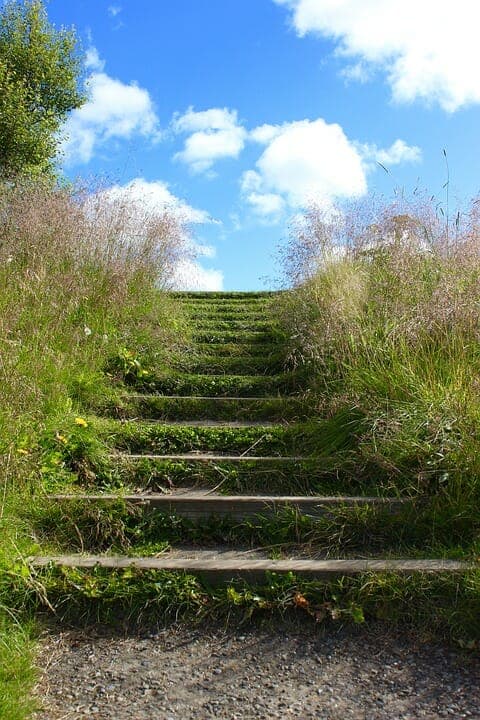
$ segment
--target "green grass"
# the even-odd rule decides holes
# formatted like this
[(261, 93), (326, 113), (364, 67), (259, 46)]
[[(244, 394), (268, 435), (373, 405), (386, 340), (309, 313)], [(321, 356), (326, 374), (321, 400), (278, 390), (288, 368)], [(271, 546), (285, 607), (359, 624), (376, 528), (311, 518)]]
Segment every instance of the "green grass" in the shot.
[(236, 374), (251, 375), (272, 374), (282, 372), (285, 364), (285, 359), (282, 353), (278, 353), (262, 357), (241, 356), (227, 357), (217, 357), (211, 354), (205, 355), (198, 354), (186, 355), (175, 363), (175, 370), (193, 374), (197, 374), (219, 375), (223, 374), (232, 375)]
[[(277, 355), (279, 351), (278, 343), (256, 343), (252, 344), (237, 342), (230, 343), (196, 343), (195, 347), (195, 351), (206, 356), (207, 355), (218, 358), (226, 356), (231, 357), (236, 357), (240, 356), (247, 357), (253, 357), (261, 356), (266, 358)], [(281, 356), (284, 357), (284, 352)]]
[[(125, 457), (111, 460), (91, 469), (87, 486), (93, 490), (98, 489), (144, 490), (161, 491), (172, 486), (191, 487), (196, 485), (209, 486), (223, 493), (313, 495), (357, 494), (366, 495), (386, 494), (393, 491), (389, 484), (373, 483), (371, 479), (345, 473), (341, 474), (332, 467), (328, 460), (312, 460), (290, 463), (272, 461), (259, 463), (254, 461), (231, 462), (222, 460), (207, 463), (141, 458), (132, 460)], [(70, 477), (65, 481), (50, 485), (50, 489), (60, 492), (66, 487), (79, 487), (74, 478)]]
[(220, 374), (221, 375), (185, 374), (166, 371), (162, 373), (149, 373), (146, 377), (135, 378), (131, 384), (140, 392), (151, 392), (169, 395), (233, 396), (251, 396), (274, 395), (296, 391), (300, 391), (302, 387), (302, 376), (289, 373), (279, 373), (275, 375), (252, 375), (248, 376)]
[(99, 569), (87, 570), (50, 568), (36, 571), (25, 580), (24, 593), (27, 603), (34, 609), (45, 608), (46, 597), (59, 617), (77, 625), (91, 622), (141, 624), (153, 619), (157, 622), (180, 621), (199, 622), (206, 618), (225, 618), (226, 622), (239, 623), (257, 617), (291, 613), (317, 623), (331, 620), (335, 622), (375, 620), (381, 619), (401, 628), (412, 627), (422, 628), (425, 634), (458, 640), (462, 647), (469, 648), (480, 633), (479, 618), (480, 572), (468, 572), (456, 574), (404, 576), (368, 573), (354, 578), (342, 578), (329, 584), (297, 579), (292, 573), (285, 576), (269, 575), (264, 585), (253, 587), (243, 583), (229, 584), (215, 589), (188, 574), (130, 569), (115, 571)]
[(128, 505), (122, 499), (84, 502), (71, 499), (60, 502), (44, 501), (41, 507), (29, 511), (26, 518), (31, 526), (35, 541), (45, 549), (51, 548), (53, 553), (116, 553), (151, 554), (154, 547), (157, 552), (176, 546), (211, 547), (262, 547), (277, 558), (292, 553), (313, 557), (342, 558), (363, 556), (374, 557), (446, 557), (474, 561), (480, 549), (478, 538), (480, 523), (477, 515), (454, 514), (451, 507), (445, 507), (441, 500), (411, 501), (393, 509), (368, 505), (357, 507), (340, 506), (329, 508), (321, 518), (305, 515), (292, 508), (285, 508), (272, 514), (261, 514), (241, 520), (225, 516), (193, 520), (136, 505)]
[(214, 420), (285, 420), (306, 419), (314, 414), (314, 410), (309, 404), (307, 399), (291, 397), (286, 397), (233, 399), (225, 398), (166, 397), (159, 395), (124, 395), (111, 398), (111, 403), (103, 407), (103, 414), (115, 417), (172, 420), (207, 419)]
[(197, 344), (209, 344), (213, 345), (220, 344), (226, 344), (230, 345), (237, 342), (244, 344), (275, 344), (278, 340), (278, 335), (272, 331), (264, 331), (254, 332), (246, 330), (239, 330), (235, 331), (227, 329), (223, 330), (219, 330), (213, 327), (209, 330), (194, 330), (192, 336), (193, 341)]
[[(350, 426), (355, 442), (347, 442), (344, 451), (330, 452), (331, 466), (341, 475), (355, 466), (359, 474), (404, 490), (442, 498), (436, 529), (440, 551), (466, 553), (478, 545), (480, 534), (475, 517), (480, 501), (480, 464), (478, 378), (480, 370), (479, 315), (480, 288), (478, 281), (480, 269), (478, 227), (469, 224), (469, 213), (459, 214), (455, 231), (447, 238), (445, 220), (427, 199), (407, 198), (402, 194), (391, 202), (345, 208), (341, 222), (331, 223), (318, 209), (311, 212), (300, 235), (293, 235), (284, 255), (286, 272), (296, 289), (279, 297), (282, 308), (279, 313), (293, 362), (306, 373), (305, 389), (320, 412), (332, 420), (352, 417)], [(472, 585), (472, 606), (479, 602), (478, 585)], [(477, 627), (468, 611), (462, 621)], [(347, 237), (349, 242), (343, 253), (337, 250)], [(463, 528), (463, 536), (454, 529), (458, 521)], [(422, 526), (421, 514), (411, 523)], [(429, 600), (424, 598), (421, 604), (428, 608)]]
[(132, 421), (123, 423), (105, 420), (96, 424), (98, 432), (108, 444), (120, 450), (135, 453), (176, 454), (202, 450), (230, 454), (240, 454), (249, 452), (253, 455), (275, 455), (294, 454), (297, 449), (298, 439), (301, 432), (298, 428), (293, 429), (282, 425), (241, 427), (170, 425), (162, 423), (144, 423)]
[[(139, 376), (149, 364), (161, 366), (188, 341), (189, 329), (178, 302), (158, 289), (177, 255), (183, 253), (183, 229), (173, 217), (161, 228), (156, 217), (128, 218), (128, 207), (111, 207), (107, 218), (100, 207), (89, 206), (87, 214), (82, 207), (84, 199), (73, 190), (61, 190), (19, 181), (1, 188), (2, 243), (0, 249), (0, 317), (3, 338), (0, 395), (0, 530), (2, 534), (0, 573), (0, 715), (2, 720), (28, 717), (34, 708), (29, 694), (34, 680), (32, 618), (25, 608), (23, 590), (15, 590), (25, 569), (19, 559), (34, 550), (29, 524), (21, 521), (19, 512), (37, 501), (37, 490), (86, 475), (88, 468), (81, 463), (87, 452), (92, 456), (94, 444), (74, 418), (82, 420), (87, 411), (108, 406), (116, 395), (115, 385), (123, 387), (123, 380)], [(139, 223), (135, 248), (125, 245), (123, 228), (133, 222)], [(118, 236), (111, 232), (114, 225), (118, 230)]]
[(37, 677), (35, 666), (34, 639), (32, 631), (27, 623), (19, 623), (0, 610), (0, 717), (4, 720), (23, 720), (31, 716), (32, 708), (32, 699), (30, 695)]

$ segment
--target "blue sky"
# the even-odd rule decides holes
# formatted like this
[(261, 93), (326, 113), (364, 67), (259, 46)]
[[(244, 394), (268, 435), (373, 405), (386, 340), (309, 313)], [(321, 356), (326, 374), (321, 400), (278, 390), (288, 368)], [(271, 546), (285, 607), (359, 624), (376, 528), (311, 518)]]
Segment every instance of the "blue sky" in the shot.
[(191, 220), (197, 243), (204, 247), (198, 262), (182, 268), (181, 283), (209, 289), (258, 289), (275, 274), (273, 259), (277, 246), (288, 233), (289, 220), (314, 201), (327, 206), (374, 191), (389, 193), (396, 187), (411, 189), (418, 184), (443, 200), (446, 176), (443, 148), (448, 152), (452, 195), (470, 197), (479, 191), (480, 145), (480, 48), (477, 38), (480, 10), (472, 0), (457, 0), (455, 7), (428, 0), (203, 0), (49, 0), (48, 15), (56, 25), (75, 25), (88, 56), (85, 71), (90, 101), (68, 120), (64, 167), (70, 178), (101, 176), (118, 191), (158, 208), (168, 204)]

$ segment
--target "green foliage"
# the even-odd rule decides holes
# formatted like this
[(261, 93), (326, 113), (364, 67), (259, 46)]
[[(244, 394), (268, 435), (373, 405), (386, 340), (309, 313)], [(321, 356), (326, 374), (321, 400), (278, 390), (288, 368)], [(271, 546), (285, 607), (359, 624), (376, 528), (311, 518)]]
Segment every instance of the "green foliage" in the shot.
[(289, 454), (289, 451), (295, 451), (295, 438), (300, 437), (300, 430), (294, 430), (282, 425), (267, 426), (257, 425), (246, 427), (175, 425), (134, 422), (120, 423), (106, 420), (96, 421), (98, 433), (116, 448), (133, 453), (143, 452), (161, 454), (185, 453), (197, 450), (213, 451), (229, 454), (275, 455)]
[(266, 375), (280, 372), (284, 369), (285, 361), (283, 354), (277, 352), (276, 354), (266, 355), (262, 357), (258, 356), (248, 357), (223, 357), (210, 354), (193, 354), (180, 357), (174, 364), (175, 369), (184, 372), (211, 375), (220, 375), (224, 374), (231, 375), (237, 374), (248, 375)]
[(111, 405), (105, 408), (105, 414), (120, 417), (124, 419), (140, 417), (147, 419), (179, 420), (200, 419), (241, 421), (242, 420), (286, 420), (303, 419), (315, 414), (313, 408), (309, 405), (308, 398), (296, 397), (275, 397), (262, 399), (252, 398), (224, 398), (166, 397), (159, 395), (125, 395), (117, 397), (112, 397)]
[(78, 86), (82, 59), (78, 53), (76, 36), (73, 30), (56, 30), (48, 21), (42, 0), (9, 0), (0, 11), (0, 176), (9, 177), (25, 174), (36, 177), (45, 173), (52, 173), (54, 161), (60, 140), (59, 131), (69, 112), (82, 104), (85, 99)]
[(223, 617), (228, 621), (238, 623), (255, 617), (294, 613), (297, 617), (310, 618), (316, 623), (346, 621), (359, 623), (372, 619), (386, 620), (401, 627), (421, 627), (425, 634), (457, 640), (462, 646), (475, 648), (480, 637), (480, 573), (471, 571), (460, 574), (421, 575), (365, 574), (355, 577), (346, 577), (327, 583), (296, 578), (291, 572), (284, 575), (269, 574), (262, 586), (251, 586), (242, 582), (226, 584), (213, 588), (195, 577), (181, 573), (127, 569), (120, 570), (59, 568), (48, 568), (30, 572), (23, 576), (22, 587), (24, 600), (31, 608), (53, 607), (57, 615), (77, 624), (93, 621), (136, 624), (151, 620), (158, 622), (186, 620), (191, 621)]
[[(116, 395), (125, 392), (121, 372), (111, 377), (105, 371), (114, 358), (122, 358), (124, 372), (129, 369), (132, 358), (162, 364), (178, 344), (185, 344), (184, 325), (176, 302), (160, 289), (170, 268), (159, 251), (174, 245), (175, 252), (182, 247), (174, 222), (151, 233), (152, 223), (138, 229), (135, 246), (126, 250), (122, 223), (127, 208), (109, 208), (111, 223), (91, 206), (86, 214), (83, 197), (64, 190), (53, 190), (45, 183), (18, 181), (3, 186), (0, 201), (0, 322), (2, 330), (2, 353), (0, 393), (0, 608), (6, 608), (0, 612), (0, 717), (19, 720), (33, 710), (28, 695), (33, 679), (30, 636), (24, 583), (26, 567), (21, 559), (38, 551), (26, 511), (32, 504), (41, 512), (45, 508), (44, 493), (80, 482), (91, 483), (98, 474), (106, 481), (112, 471), (108, 451), (90, 423), (87, 414), (115, 402)], [(130, 357), (124, 348), (134, 348)], [(119, 235), (111, 232), (114, 225)]]
[(32, 633), (27, 625), (22, 625), (0, 609), (0, 717), (4, 720), (25, 720), (31, 716), (32, 706), (32, 699), (28, 694), (33, 688), (36, 677), (36, 672), (34, 668), (34, 646)]
[(134, 381), (134, 386), (139, 390), (147, 392), (157, 392), (168, 395), (234, 396), (258, 396), (275, 395), (294, 391), (301, 392), (303, 377), (290, 373), (280, 373), (276, 375), (219, 375), (187, 374), (172, 372), (161, 372), (147, 378)]
[(199, 546), (262, 547), (277, 557), (291, 556), (292, 551), (304, 556), (356, 557), (360, 551), (370, 556), (409, 557), (441, 556), (473, 560), (480, 549), (479, 535), (480, 521), (474, 512), (467, 516), (459, 506), (457, 514), (445, 512), (438, 500), (422, 503), (409, 502), (397, 507), (367, 505), (355, 507), (340, 505), (326, 509), (324, 513), (316, 517), (302, 514), (292, 507), (240, 519), (230, 516), (191, 519), (124, 502), (120, 496), (117, 500), (68, 500), (44, 503), (41, 508), (29, 508), (25, 516), (42, 547), (51, 547), (62, 553), (86, 552), (101, 553), (107, 551), (139, 554), (164, 551), (171, 546)]

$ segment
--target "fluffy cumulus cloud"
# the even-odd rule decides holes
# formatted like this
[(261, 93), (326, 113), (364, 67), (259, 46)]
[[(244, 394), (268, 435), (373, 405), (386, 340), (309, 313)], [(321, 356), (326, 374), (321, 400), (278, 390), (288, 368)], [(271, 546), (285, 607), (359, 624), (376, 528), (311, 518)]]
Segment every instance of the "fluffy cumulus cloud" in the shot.
[(148, 181), (142, 178), (136, 178), (124, 185), (113, 185), (103, 191), (103, 196), (114, 203), (124, 201), (136, 206), (149, 213), (160, 213), (166, 210), (172, 212), (182, 220), (189, 224), (199, 224), (215, 222), (206, 211), (194, 208), (184, 201), (177, 197), (170, 191), (168, 183), (161, 181)]
[[(207, 212), (193, 207), (183, 200), (174, 195), (169, 188), (168, 184), (162, 181), (148, 181), (142, 178), (136, 178), (124, 185), (113, 185), (99, 192), (91, 201), (100, 201), (102, 206), (108, 213), (108, 207), (117, 208), (123, 206), (128, 209), (128, 217), (131, 221), (133, 234), (138, 223), (143, 217), (162, 213), (167, 210), (187, 224), (203, 224), (216, 222)], [(185, 290), (221, 290), (223, 286), (223, 274), (220, 270), (204, 268), (196, 258), (204, 258), (211, 259), (215, 257), (215, 248), (209, 245), (199, 244), (188, 240), (192, 256), (180, 259), (173, 271), (173, 276), (170, 283), (173, 288)], [(129, 223), (125, 218), (122, 225)]]
[(238, 121), (237, 111), (226, 108), (213, 108), (203, 111), (196, 111), (191, 107), (185, 114), (175, 116), (172, 125), (174, 132), (187, 135), (183, 149), (175, 155), (175, 159), (187, 164), (193, 173), (211, 172), (211, 168), (217, 161), (228, 158), (237, 158), (244, 147), (247, 136), (247, 132)]
[(320, 118), (315, 120), (304, 120), (276, 126), (264, 125), (252, 131), (251, 138), (265, 147), (254, 168), (243, 174), (241, 184), (242, 195), (257, 213), (264, 216), (280, 215), (285, 207), (301, 208), (313, 200), (330, 209), (337, 199), (360, 197), (367, 191), (367, 173), (375, 160), (385, 165), (416, 161), (420, 158), (420, 149), (408, 145), (402, 140), (395, 141), (390, 148), (380, 149), (373, 145), (363, 145), (350, 140), (339, 124), (329, 124)]
[(384, 166), (388, 166), (395, 165), (407, 162), (414, 163), (421, 161), (421, 149), (416, 146), (410, 146), (401, 139), (397, 139), (389, 148), (380, 149), (375, 145), (360, 145), (359, 150), (366, 161), (372, 160), (379, 163)]
[(89, 162), (97, 149), (112, 139), (129, 139), (136, 135), (155, 141), (160, 137), (159, 123), (152, 100), (148, 91), (134, 83), (127, 84), (111, 77), (103, 71), (103, 64), (95, 48), (90, 48), (86, 54), (86, 67), (92, 71), (87, 80), (88, 101), (80, 108), (72, 112), (66, 124), (62, 149), (66, 162), (71, 165)]
[(454, 111), (463, 106), (480, 102), (480, 44), (478, 40), (478, 29), (480, 25), (480, 4), (474, 0), (459, 0), (454, 4), (435, 0), (342, 0), (273, 0), (290, 9), (294, 26), (301, 37), (310, 32), (330, 38), (337, 43), (337, 54), (351, 60), (345, 71), (348, 78), (364, 81), (374, 69), (384, 71), (394, 99), (399, 102), (410, 102), (419, 98), (431, 102), (438, 102), (446, 111)]
[(358, 196), (366, 191), (365, 173), (359, 153), (350, 142), (339, 125), (326, 123), (322, 118), (313, 121), (305, 120), (279, 126), (263, 126), (252, 133), (253, 138), (267, 145), (257, 162), (255, 170), (246, 171), (242, 179), (242, 191), (248, 201), (259, 214), (279, 213), (285, 202), (292, 207), (302, 207), (312, 199), (329, 205), (334, 198)]
[(219, 291), (223, 289), (224, 278), (222, 272), (218, 270), (205, 268), (197, 262), (188, 260), (184, 260), (178, 264), (173, 281), (173, 286), (178, 289), (187, 290)]

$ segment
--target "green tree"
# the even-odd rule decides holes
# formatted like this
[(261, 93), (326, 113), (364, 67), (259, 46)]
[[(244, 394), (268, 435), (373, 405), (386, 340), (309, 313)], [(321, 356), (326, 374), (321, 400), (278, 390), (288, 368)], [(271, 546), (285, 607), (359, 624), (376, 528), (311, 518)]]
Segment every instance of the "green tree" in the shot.
[(54, 164), (61, 138), (59, 131), (69, 112), (82, 104), (85, 99), (80, 87), (82, 60), (74, 30), (64, 29), (57, 30), (49, 21), (42, 0), (9, 0), (0, 12), (0, 176), (6, 179), (23, 173), (33, 177), (54, 173)]

